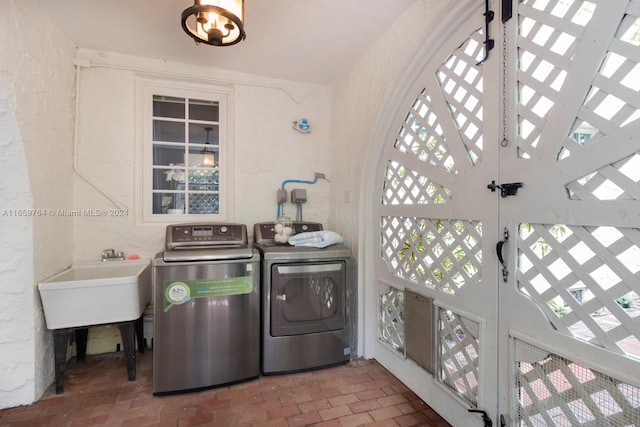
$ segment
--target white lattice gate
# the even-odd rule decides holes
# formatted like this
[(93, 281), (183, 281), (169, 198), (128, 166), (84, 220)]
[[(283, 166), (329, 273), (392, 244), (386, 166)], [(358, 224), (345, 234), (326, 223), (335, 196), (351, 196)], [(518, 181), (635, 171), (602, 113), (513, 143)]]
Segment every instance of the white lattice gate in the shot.
[[(374, 291), (378, 327), (376, 356), (455, 426), (483, 425), (487, 420), (517, 426), (640, 426), (640, 0), (513, 0), (512, 19), (500, 20), (509, 1), (489, 2), (496, 14), (486, 33), (484, 2), (466, 2), (456, 11), (458, 19), (441, 27), (438, 48), (430, 47), (409, 91), (383, 154), (377, 186), (380, 201), (374, 220), (378, 236)], [(434, 367), (425, 370), (406, 356), (405, 328), (404, 293), (408, 290), (433, 298)], [(495, 38), (495, 46), (485, 61), (488, 34)]]

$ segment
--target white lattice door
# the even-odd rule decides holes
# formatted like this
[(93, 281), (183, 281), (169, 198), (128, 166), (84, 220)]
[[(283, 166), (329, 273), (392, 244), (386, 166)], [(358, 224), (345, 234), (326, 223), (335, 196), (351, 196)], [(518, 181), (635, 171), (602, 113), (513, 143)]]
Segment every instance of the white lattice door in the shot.
[[(640, 0), (525, 0), (513, 2), (512, 15), (503, 26), (501, 3), (492, 4), (497, 12), (487, 35), (483, 4), (459, 10), (457, 25), (444, 27), (438, 48), (432, 48), (396, 119), (399, 129), (383, 154), (381, 203), (375, 214), (380, 228), (380, 261), (375, 268), (378, 320), (377, 356), (454, 425), (483, 425), (481, 410), (496, 424), (524, 426), (640, 426)], [(405, 301), (413, 292), (432, 299), (434, 362), (427, 367), (411, 354), (414, 321)], [(495, 39), (495, 46), (485, 62), (488, 33)], [(431, 374), (421, 377), (423, 368)]]

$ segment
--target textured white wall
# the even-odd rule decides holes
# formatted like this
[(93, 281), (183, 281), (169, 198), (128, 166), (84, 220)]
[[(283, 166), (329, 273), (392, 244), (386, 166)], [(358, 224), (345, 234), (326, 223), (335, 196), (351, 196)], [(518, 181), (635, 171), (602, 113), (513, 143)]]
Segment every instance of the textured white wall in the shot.
[[(48, 215), (19, 216), (31, 211), (20, 209), (38, 209), (37, 213), (42, 214), (50, 208), (72, 206), (71, 172), (71, 152), (74, 72), (72, 63), (73, 47), (62, 33), (54, 28), (46, 16), (40, 13), (33, 0), (17, 1), (0, 0), (0, 167), (3, 177), (0, 187), (0, 346), (0, 408), (30, 403), (40, 397), (53, 380), (53, 349), (50, 331), (46, 329), (37, 288), (37, 282), (65, 268), (71, 263), (72, 245), (71, 221)], [(37, 32), (24, 32), (22, 28), (38, 28)]]
[[(151, 258), (163, 248), (165, 224), (153, 225), (136, 223), (135, 215), (136, 171), (139, 166), (136, 154), (135, 113), (135, 75), (202, 82), (232, 84), (235, 122), (233, 216), (227, 220), (247, 224), (251, 235), (253, 223), (275, 220), (276, 214), (275, 192), (285, 179), (312, 180), (315, 172), (325, 173), (330, 180), (330, 91), (328, 87), (262, 79), (251, 76), (148, 59), (81, 50), (80, 55), (91, 63), (81, 71), (79, 100), (80, 109), (77, 150), (78, 168), (87, 179), (75, 176), (74, 209), (114, 208), (111, 198), (129, 209), (129, 215), (121, 217), (75, 217), (74, 260), (98, 259), (103, 249), (110, 248)], [(309, 201), (303, 206), (303, 219), (327, 222), (329, 214), (329, 183), (324, 180), (312, 185), (288, 185), (287, 190), (306, 187)], [(303, 117), (310, 119), (312, 126), (311, 134), (302, 134), (292, 130), (292, 122)], [(295, 217), (295, 207), (288, 203), (284, 211)], [(90, 184), (95, 184), (110, 197), (101, 194)]]
[[(366, 204), (379, 203), (380, 188), (373, 200), (365, 195), (366, 187), (377, 184), (367, 181), (371, 168), (379, 167), (374, 156), (383, 149), (374, 145), (377, 137), (376, 132), (384, 128), (390, 118), (384, 110), (390, 107), (386, 104), (393, 98), (395, 89), (402, 84), (403, 74), (429, 32), (430, 23), (448, 1), (444, 0), (421, 0), (415, 2), (354, 64), (346, 75), (333, 88), (332, 112), (333, 120), (333, 154), (332, 173), (335, 179), (332, 183), (330, 224), (351, 242), (352, 253), (358, 261), (359, 286), (358, 299), (363, 297), (364, 285), (361, 272), (365, 268), (362, 248), (358, 246), (361, 225), (373, 208), (368, 209)], [(375, 331), (376, 325), (365, 325), (361, 301), (359, 317), (359, 355), (363, 352), (363, 331), (367, 328)], [(388, 145), (394, 141), (383, 141)]]
[(354, 242), (354, 255), (358, 253), (357, 249), (361, 184), (367, 169), (378, 165), (366, 164), (367, 154), (380, 148), (371, 146), (375, 131), (384, 108), (404, 69), (410, 61), (425, 33), (429, 29), (425, 25), (438, 9), (442, 0), (421, 0), (415, 2), (388, 31), (362, 55), (345, 76), (337, 82), (333, 89), (332, 109), (333, 121), (333, 162), (332, 172), (336, 178), (336, 183), (332, 187), (331, 211), (330, 222)]

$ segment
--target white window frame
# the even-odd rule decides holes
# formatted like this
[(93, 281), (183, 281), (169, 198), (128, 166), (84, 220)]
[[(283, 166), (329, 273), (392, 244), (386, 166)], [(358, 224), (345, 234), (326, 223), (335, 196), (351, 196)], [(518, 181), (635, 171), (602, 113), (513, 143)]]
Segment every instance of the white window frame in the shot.
[[(135, 165), (136, 175), (136, 222), (141, 224), (168, 223), (191, 221), (229, 221), (233, 214), (233, 142), (233, 88), (229, 86), (136, 76), (136, 126), (137, 140)], [(219, 168), (219, 214), (153, 214), (153, 207), (153, 99), (154, 95), (207, 100), (219, 102), (219, 151), (217, 161)]]

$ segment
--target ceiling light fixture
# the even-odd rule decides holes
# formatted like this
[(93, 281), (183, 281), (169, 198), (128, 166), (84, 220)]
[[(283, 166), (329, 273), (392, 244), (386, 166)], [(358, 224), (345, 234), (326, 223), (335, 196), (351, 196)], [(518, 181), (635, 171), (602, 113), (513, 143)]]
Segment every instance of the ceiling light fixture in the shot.
[(189, 7), (183, 11), (181, 19), (182, 27), (187, 34), (195, 40), (196, 44), (203, 43), (216, 46), (226, 46), (235, 44), (245, 39), (246, 35), (244, 28), (244, 0), (195, 0), (193, 6)]
[[(215, 166), (215, 152), (207, 147), (205, 147), (203, 150), (201, 150), (203, 165), (209, 167)], [(206, 145), (208, 146), (210, 144), (209, 139), (209, 134), (213, 128), (209, 127), (205, 127), (206, 135)]]

